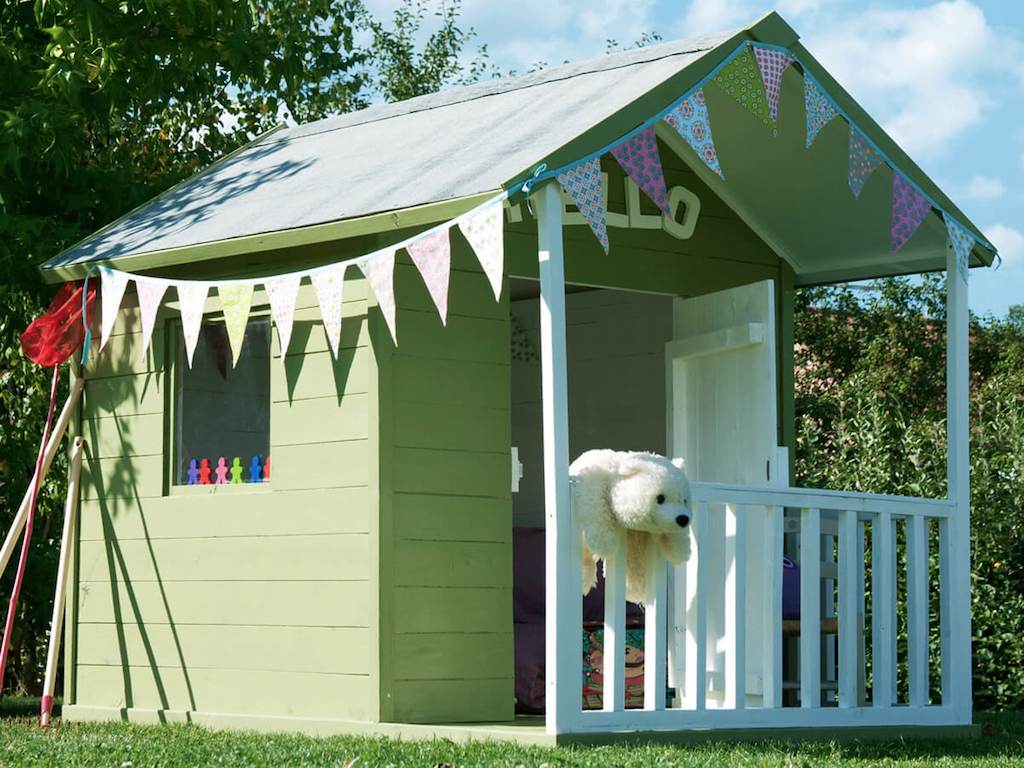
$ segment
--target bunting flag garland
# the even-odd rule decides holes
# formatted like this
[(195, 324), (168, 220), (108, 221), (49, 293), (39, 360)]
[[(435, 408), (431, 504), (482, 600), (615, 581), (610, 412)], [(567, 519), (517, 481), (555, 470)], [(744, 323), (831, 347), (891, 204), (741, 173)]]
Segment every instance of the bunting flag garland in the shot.
[(191, 369), (195, 347), (197, 343), (209, 287), (207, 283), (178, 283), (176, 287), (178, 292), (182, 325), (188, 364)]
[(680, 134), (687, 143), (718, 176), (724, 179), (713, 141), (704, 92), (701, 88), (689, 98), (682, 101), (677, 108), (666, 114), (664, 118), (667, 123)]
[(396, 346), (397, 340), (395, 324), (396, 320), (396, 308), (393, 287), (393, 276), (395, 256), (395, 251), (391, 250), (363, 262), (359, 262), (359, 266), (369, 283), (377, 298), (379, 306), (384, 317)]
[[(278, 279), (265, 282), (264, 286), (268, 295), (272, 314), (279, 334), (281, 364), (284, 365), (286, 355), (290, 342), (298, 293), (301, 281), (301, 275), (288, 275)], [(340, 337), (340, 321), (339, 323), (339, 339)]]
[(146, 351), (150, 343), (155, 324), (155, 320), (158, 309), (169, 283), (162, 280), (136, 277), (135, 281), (140, 311), (142, 339), (141, 350), (141, 359), (145, 359)]
[(241, 285), (218, 286), (218, 293), (220, 297), (225, 320), (225, 324), (232, 353), (232, 366), (236, 367), (241, 350), (251, 307), (254, 284), (243, 284)]
[(448, 228), (443, 228), (427, 236), (407, 244), (406, 249), (419, 271), (439, 313), (442, 324), (446, 326), (447, 316), (451, 258), (449, 232)]
[(127, 273), (112, 270), (106, 267), (100, 267), (101, 285), (101, 337), (99, 350), (103, 349), (111, 334), (113, 326), (117, 317), (129, 277)]
[(777, 121), (778, 102), (781, 88), (781, 81), (783, 73), (794, 60), (788, 53), (772, 48), (756, 45), (752, 45), (754, 54), (760, 70), (763, 82), (771, 120), (774, 125)]
[(600, 158), (596, 157), (577, 165), (557, 175), (557, 180), (573, 200), (576, 206), (601, 244), (606, 254), (609, 252), (609, 243), (605, 216), (604, 195), (600, 171)]
[(882, 163), (882, 157), (871, 145), (863, 134), (851, 123), (849, 137), (849, 162), (848, 179), (850, 187), (857, 200), (867, 179), (878, 165)]
[(890, 250), (891, 255), (896, 253), (914, 233), (923, 221), (932, 206), (925, 196), (920, 192), (898, 172), (894, 171), (893, 194), (893, 217)]
[(653, 126), (649, 126), (611, 149), (613, 155), (629, 176), (668, 217), (672, 216), (655, 133)]
[(821, 129), (839, 114), (837, 110), (821, 90), (817, 84), (809, 75), (805, 74), (804, 78), (805, 90), (805, 110), (807, 122), (807, 130), (806, 147), (809, 148)]
[(945, 214), (944, 218), (951, 243), (955, 252), (958, 271), (962, 281), (966, 284), (968, 280), (969, 256), (976, 240), (969, 232), (949, 216)]
[(474, 251), (493, 289), (496, 301), (500, 299), (503, 275), (503, 208), (501, 202), (489, 205), (470, 217), (459, 221), (459, 227)]
[(770, 113), (765, 92), (765, 88), (757, 62), (748, 49), (744, 49), (716, 74), (712, 79), (715, 84), (749, 110), (758, 119), (774, 131), (775, 125)]
[[(321, 310), (324, 327), (333, 356), (337, 359), (340, 343), (340, 336), (342, 321), (343, 293), (343, 283), (346, 266), (341, 265), (332, 269), (314, 272), (310, 276)], [(284, 342), (282, 338), (282, 359), (284, 356)], [(289, 319), (288, 328), (290, 339), (291, 323)]]

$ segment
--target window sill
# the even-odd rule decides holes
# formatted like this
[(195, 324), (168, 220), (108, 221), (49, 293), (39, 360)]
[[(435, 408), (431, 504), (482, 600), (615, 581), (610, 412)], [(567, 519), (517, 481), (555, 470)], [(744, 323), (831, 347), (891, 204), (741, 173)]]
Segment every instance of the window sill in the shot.
[(197, 496), (223, 494), (267, 493), (272, 491), (272, 482), (266, 483), (249, 483), (194, 485), (174, 485), (170, 487), (169, 496)]

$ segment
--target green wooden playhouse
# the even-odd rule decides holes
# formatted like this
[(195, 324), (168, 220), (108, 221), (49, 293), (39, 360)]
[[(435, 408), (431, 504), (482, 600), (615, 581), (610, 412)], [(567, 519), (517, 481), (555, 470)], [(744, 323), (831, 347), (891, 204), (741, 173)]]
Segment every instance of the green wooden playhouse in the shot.
[[(150, 330), (131, 279), (104, 348), (95, 336), (76, 430), (87, 443), (66, 638), (64, 717), (192, 720), (216, 726), (451, 735), (491, 734), (543, 740), (577, 732), (703, 728), (950, 726), (970, 724), (965, 456), (966, 278), (951, 279), (950, 496), (942, 500), (911, 500), (791, 489), (787, 449), (793, 446), (792, 295), (801, 285), (957, 268), (946, 225), (951, 218), (971, 237), (962, 265), (990, 265), (994, 253), (971, 223), (819, 65), (776, 14), (747, 28), (452, 90), (268, 134), (49, 261), (43, 275), (54, 282), (80, 278), (95, 264), (181, 286), (195, 280), (255, 284), (244, 344), (233, 350), (220, 291), (210, 290), (191, 366), (182, 338), (182, 307), (174, 289), (164, 293)], [(678, 694), (629, 712), (610, 693), (603, 712), (580, 712), (578, 561), (568, 500), (567, 458), (594, 446), (684, 454), (695, 487), (698, 558), (662, 579), (647, 613), (651, 681)], [(264, 282), (403, 244), (493, 199), (502, 206), (504, 267), (498, 301), (471, 245), (453, 225), (446, 325), (405, 248), (398, 248), (393, 272), (397, 345), (375, 291), (354, 262), (345, 274), (339, 345), (333, 353), (316, 290), (302, 279), (286, 354)], [(941, 527), (942, 573), (915, 574), (914, 588), (942, 579), (942, 651), (913, 650), (908, 701), (887, 669), (891, 628), (873, 638), (875, 690), (867, 700), (856, 654), (864, 628), (852, 596), (865, 545), (884, 554), (889, 526), (905, 525), (917, 563), (922, 526)], [(513, 529), (547, 527), (547, 720), (515, 718)], [(776, 132), (711, 80), (752, 43), (784, 48), (795, 60), (781, 75)], [(796, 650), (783, 650), (774, 559), (794, 529), (802, 532), (806, 600), (803, 621), (838, 616), (839, 644), (806, 630)], [(655, 130), (672, 217), (641, 192), (606, 149), (647, 123)], [(606, 253), (570, 197), (550, 176), (587, 156), (599, 157), (610, 250)], [(722, 175), (659, 115), (702, 86)], [(896, 172), (931, 202), (932, 210), (895, 256), (889, 244)], [(855, 198), (847, 181), (851, 123), (883, 158)], [(804, 78), (812, 77), (837, 112), (809, 143)], [(921, 674), (940, 663), (947, 683), (940, 701), (921, 691)], [(811, 566), (838, 541), (837, 576)], [(207, 458), (210, 479), (225, 456), (224, 483), (193, 484)], [(921, 644), (919, 599), (908, 618)]]

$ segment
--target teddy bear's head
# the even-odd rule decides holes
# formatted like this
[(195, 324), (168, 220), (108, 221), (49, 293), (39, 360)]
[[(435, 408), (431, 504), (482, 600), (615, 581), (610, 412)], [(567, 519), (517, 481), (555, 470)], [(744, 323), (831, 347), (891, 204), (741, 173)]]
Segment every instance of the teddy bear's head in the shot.
[(669, 460), (658, 455), (646, 453), (623, 453), (617, 469), (609, 478), (609, 496), (613, 513), (623, 527), (654, 534), (666, 534), (675, 533), (687, 527), (690, 521), (690, 492), (689, 483), (684, 471), (682, 459)]

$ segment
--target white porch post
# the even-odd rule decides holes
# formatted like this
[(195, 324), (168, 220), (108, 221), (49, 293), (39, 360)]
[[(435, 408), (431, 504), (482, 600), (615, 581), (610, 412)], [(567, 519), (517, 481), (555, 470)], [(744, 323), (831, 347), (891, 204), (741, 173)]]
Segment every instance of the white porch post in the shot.
[(972, 713), (970, 555), (969, 375), (969, 331), (967, 295), (967, 285), (960, 277), (952, 244), (947, 240), (947, 461), (948, 497), (956, 506), (945, 530), (947, 559), (941, 561), (940, 585), (942, 632), (942, 682), (943, 704), (949, 704), (958, 710), (961, 722), (970, 723)]
[(582, 601), (581, 544), (572, 515), (569, 478), (568, 412), (565, 306), (562, 228), (563, 206), (557, 184), (549, 182), (538, 188), (534, 199), (537, 211), (539, 272), (541, 291), (540, 314), (541, 321), (542, 407), (546, 537), (546, 729), (549, 734), (566, 732), (574, 715), (581, 711), (582, 683)]

